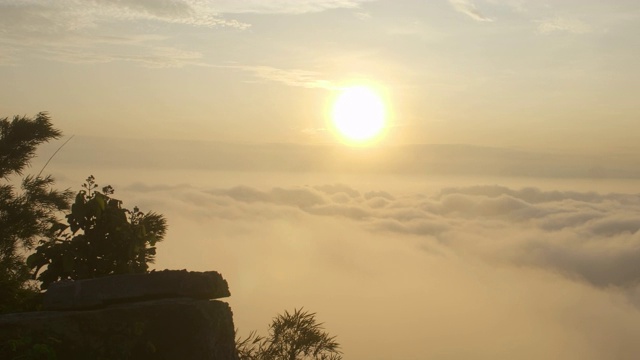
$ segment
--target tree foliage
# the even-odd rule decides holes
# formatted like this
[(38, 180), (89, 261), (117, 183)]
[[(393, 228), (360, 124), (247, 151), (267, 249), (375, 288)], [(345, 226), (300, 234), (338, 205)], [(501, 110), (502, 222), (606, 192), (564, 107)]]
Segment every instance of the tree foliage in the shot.
[[(37, 294), (30, 282), (30, 272), (24, 261), (24, 254), (32, 249), (36, 242), (52, 236), (52, 225), (57, 223), (57, 215), (60, 211), (68, 209), (73, 194), (69, 191), (59, 191), (51, 189), (54, 182), (53, 177), (27, 176), (20, 181), (13, 181), (13, 176), (20, 175), (34, 157), (37, 146), (61, 136), (60, 131), (54, 129), (46, 113), (39, 113), (33, 118), (15, 116), (11, 121), (7, 118), (0, 119), (0, 188), (0, 313), (25, 310), (31, 304), (28, 300)], [(19, 189), (14, 185), (20, 183)]]
[[(46, 288), (53, 281), (67, 279), (83, 279), (118, 273), (145, 272), (155, 256), (155, 244), (163, 239), (166, 232), (166, 222), (163, 216), (152, 212), (144, 213), (137, 208), (131, 211), (122, 207), (120, 201), (111, 197), (113, 190), (110, 186), (104, 187), (101, 192), (95, 190), (98, 186), (92, 176), (88, 178), (83, 190), (79, 192), (72, 203), (73, 193), (68, 190), (58, 191), (53, 189), (54, 181), (50, 176), (26, 176), (20, 180), (13, 177), (20, 176), (34, 158), (38, 145), (61, 137), (61, 132), (53, 127), (48, 114), (40, 113), (33, 118), (16, 116), (11, 119), (0, 118), (0, 313), (31, 310), (37, 302), (28, 300), (37, 298), (39, 292), (32, 277), (42, 281), (41, 288)], [(64, 223), (60, 221), (61, 215), (70, 209)], [(24, 255), (33, 252), (26, 260)]]
[[(164, 238), (166, 231), (166, 219), (161, 215), (153, 212), (143, 213), (135, 206), (132, 211), (122, 207), (121, 201), (111, 197), (115, 190), (110, 186), (103, 187), (101, 192), (96, 190), (95, 177), (89, 176), (71, 207), (71, 212), (66, 216), (67, 224), (59, 223), (54, 225), (55, 234), (51, 239), (41, 241), (35, 252), (27, 260), (28, 266), (35, 270), (36, 278), (42, 282), (41, 288), (46, 289), (53, 281), (64, 280), (74, 280), (92, 278), (114, 274), (147, 272), (148, 264), (153, 262), (156, 252), (155, 244)], [(40, 272), (43, 267), (47, 268)]]
[(237, 338), (236, 342), (239, 358), (244, 360), (341, 360), (342, 356), (335, 336), (330, 336), (324, 329), (322, 323), (318, 323), (315, 318), (316, 313), (310, 313), (301, 309), (294, 309), (293, 313), (286, 312), (276, 316), (270, 325), (268, 336), (263, 337), (252, 331), (246, 339)]
[(60, 131), (54, 128), (47, 113), (43, 112), (37, 114), (34, 118), (15, 116), (10, 122), (7, 117), (0, 119), (0, 177), (5, 179), (13, 173), (21, 175), (24, 168), (27, 167), (30, 161), (35, 155), (35, 151), (39, 145), (50, 140), (59, 138), (62, 134)]

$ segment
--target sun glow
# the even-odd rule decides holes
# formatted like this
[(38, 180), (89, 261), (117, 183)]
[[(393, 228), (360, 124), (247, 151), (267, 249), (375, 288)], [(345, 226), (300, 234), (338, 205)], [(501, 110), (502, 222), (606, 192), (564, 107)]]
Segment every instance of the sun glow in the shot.
[(356, 86), (343, 89), (342, 93), (338, 97), (333, 106), (332, 119), (336, 129), (340, 134), (348, 140), (357, 143), (366, 141), (372, 139), (381, 133), (384, 128), (385, 122), (385, 107), (383, 102), (379, 95), (374, 92), (371, 88), (363, 86)]

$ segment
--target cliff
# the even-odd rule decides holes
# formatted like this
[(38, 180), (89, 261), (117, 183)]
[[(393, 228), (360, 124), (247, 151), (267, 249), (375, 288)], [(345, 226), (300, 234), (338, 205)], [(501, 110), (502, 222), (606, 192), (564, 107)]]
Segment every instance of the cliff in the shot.
[(52, 284), (45, 295), (43, 303), (44, 311), (6, 315), (0, 316), (0, 359), (11, 359), (19, 357), (29, 359), (156, 359), (238, 360), (234, 340), (234, 327), (231, 309), (227, 303), (215, 299), (230, 296), (226, 281), (217, 272), (189, 272), (184, 271), (164, 271), (140, 274), (115, 275), (102, 278), (64, 282)]

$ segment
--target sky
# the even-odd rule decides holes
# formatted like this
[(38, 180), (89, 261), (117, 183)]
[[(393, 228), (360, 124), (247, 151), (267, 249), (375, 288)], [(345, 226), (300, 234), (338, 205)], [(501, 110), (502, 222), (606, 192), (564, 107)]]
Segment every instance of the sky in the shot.
[[(0, 0), (0, 118), (46, 111), (66, 137), (43, 146), (30, 171), (37, 173), (63, 142), (72, 137), (45, 168), (62, 186), (77, 190), (90, 173), (101, 185), (112, 184), (124, 205), (164, 213), (170, 226), (167, 238), (159, 247), (155, 268), (218, 270), (229, 281), (235, 322), (242, 335), (254, 329), (264, 333), (273, 315), (300, 307), (314, 311), (342, 346), (345, 359), (635, 359), (640, 349), (640, 192), (639, 104), (640, 82), (640, 2), (629, 0), (241, 0)], [(375, 91), (385, 104), (385, 129), (374, 140), (355, 145), (336, 132), (331, 109), (345, 87), (365, 86)]]

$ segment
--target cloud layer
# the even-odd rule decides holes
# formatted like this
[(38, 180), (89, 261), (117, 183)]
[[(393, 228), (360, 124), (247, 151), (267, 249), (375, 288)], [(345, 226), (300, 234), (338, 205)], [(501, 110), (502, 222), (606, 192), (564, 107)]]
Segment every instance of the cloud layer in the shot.
[[(140, 0), (103, 0), (81, 1), (74, 0), (44, 1), (35, 0), (25, 1), (0, 0), (0, 33), (4, 34), (0, 42), (0, 65), (18, 65), (19, 59), (28, 54), (52, 60), (76, 63), (95, 63), (119, 61), (133, 62), (148, 67), (177, 67), (187, 65), (204, 65), (201, 52), (171, 43), (178, 27), (197, 28), (223, 28), (241, 31), (250, 28), (251, 24), (226, 16), (243, 13), (280, 14), (299, 14), (317, 12), (339, 8), (356, 8), (366, 0), (279, 1), (229, 1), (169, 0), (146, 1)], [(158, 35), (151, 38), (146, 34), (151, 30)]]
[[(437, 191), (412, 193), (340, 184), (311, 184), (303, 186), (260, 186), (260, 175), (247, 186), (152, 185), (137, 183), (115, 189), (125, 202), (167, 214), (171, 232), (159, 250), (158, 267), (222, 270), (231, 284), (234, 315), (242, 333), (262, 328), (275, 312), (302, 306), (318, 311), (332, 333), (336, 334), (348, 355), (357, 358), (427, 358), (446, 353), (451, 358), (488, 359), (510, 357), (526, 359), (603, 359), (613, 353), (615, 358), (631, 359), (639, 349), (629, 334), (639, 331), (640, 307), (640, 195), (517, 188), (493, 185), (442, 188)], [(607, 337), (591, 328), (606, 329)], [(419, 339), (430, 344), (421, 348)]]
[(299, 69), (283, 69), (270, 66), (238, 65), (229, 65), (225, 66), (218, 66), (224, 68), (238, 70), (250, 73), (253, 77), (258, 79), (278, 82), (290, 86), (309, 88), (318, 88), (330, 90), (338, 89), (339, 87), (328, 80), (324, 80), (321, 74), (311, 71)]
[[(640, 282), (640, 194), (606, 194), (559, 191), (544, 191), (534, 188), (515, 190), (500, 186), (482, 186), (444, 189), (434, 195), (429, 196), (422, 194), (397, 196), (385, 191), (362, 192), (342, 184), (286, 188), (280, 187), (264, 190), (246, 186), (207, 190), (185, 189), (171, 189), (173, 196), (188, 208), (187, 212), (199, 214), (205, 218), (219, 218), (231, 220), (287, 217), (297, 213), (315, 217), (329, 217), (351, 222), (372, 233), (385, 234), (391, 239), (401, 236), (409, 236), (421, 239), (423, 248), (444, 250), (494, 263), (533, 267), (556, 273), (573, 280), (585, 282), (595, 287), (634, 290)], [(129, 187), (127, 191), (150, 193), (161, 190), (139, 184)]]
[(556, 32), (566, 32), (574, 34), (583, 34), (588, 33), (593, 31), (591, 27), (583, 21), (576, 19), (572, 18), (558, 17), (553, 18), (542, 21), (539, 21), (538, 32), (544, 34), (548, 34)]
[(484, 22), (492, 22), (493, 20), (480, 12), (472, 0), (449, 0), (455, 10), (466, 15), (471, 18), (477, 21)]

